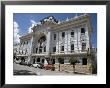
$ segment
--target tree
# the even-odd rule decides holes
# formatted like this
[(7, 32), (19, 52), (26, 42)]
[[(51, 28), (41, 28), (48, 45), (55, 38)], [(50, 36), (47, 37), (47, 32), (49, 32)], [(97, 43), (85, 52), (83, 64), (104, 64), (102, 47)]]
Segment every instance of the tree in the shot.
[(58, 59), (59, 65), (59, 72), (60, 70), (60, 64), (64, 64), (64, 59), (59, 57)]
[(94, 74), (98, 73), (97, 72), (97, 59), (95, 53), (92, 53), (91, 55), (91, 59), (92, 65), (91, 66), (93, 75)]
[(17, 59), (18, 60), (16, 53), (13, 53), (13, 61), (14, 63)]
[(76, 58), (72, 57), (69, 59), (70, 64), (74, 65), (73, 66), (73, 73), (75, 73), (75, 66), (78, 61)]

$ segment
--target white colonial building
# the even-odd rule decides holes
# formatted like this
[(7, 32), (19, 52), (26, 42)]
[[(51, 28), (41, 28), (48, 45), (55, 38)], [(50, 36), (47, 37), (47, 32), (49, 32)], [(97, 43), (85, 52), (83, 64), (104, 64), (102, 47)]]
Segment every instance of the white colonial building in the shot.
[(70, 19), (66, 19), (66, 20), (62, 22), (58, 22), (53, 16), (48, 16), (50, 17), (45, 18), (38, 23), (32, 27), (33, 32), (30, 33), (21, 37), (20, 38), (20, 45), (19, 43), (16, 49), (16, 47), (13, 49), (17, 51), (17, 56), (25, 61), (27, 61), (31, 63), (40, 62), (46, 64), (54, 64), (56, 69), (58, 69), (59, 59), (60, 59), (64, 60), (61, 63), (61, 70), (72, 70), (71, 66), (69, 62), (70, 58), (75, 58), (79, 61), (78, 62), (76, 65), (76, 71), (78, 72), (91, 73), (92, 69), (91, 65), (92, 59), (90, 55), (91, 55), (91, 37), (92, 29), (91, 25), (90, 16), (87, 14), (82, 14), (84, 15), (77, 16)]

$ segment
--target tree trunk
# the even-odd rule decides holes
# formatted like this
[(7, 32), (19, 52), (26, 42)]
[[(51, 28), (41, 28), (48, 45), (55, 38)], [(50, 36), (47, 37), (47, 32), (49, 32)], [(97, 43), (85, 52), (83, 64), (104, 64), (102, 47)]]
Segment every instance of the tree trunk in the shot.
[(59, 72), (60, 70), (60, 63), (59, 65)]
[(73, 73), (75, 73), (75, 65), (73, 65)]

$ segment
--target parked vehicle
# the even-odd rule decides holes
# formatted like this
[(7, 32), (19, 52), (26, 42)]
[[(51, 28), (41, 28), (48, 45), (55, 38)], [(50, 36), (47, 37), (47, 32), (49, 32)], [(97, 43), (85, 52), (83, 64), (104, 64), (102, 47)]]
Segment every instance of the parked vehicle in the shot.
[(38, 67), (38, 68), (43, 69), (44, 68), (44, 64), (42, 63), (37, 63), (39, 64)]
[(27, 65), (27, 62), (23, 61), (22, 62), (21, 60), (20, 65)]
[(35, 63), (31, 65), (34, 67), (37, 68), (39, 67), (39, 64)]
[(45, 70), (50, 70), (54, 71), (55, 69), (54, 65), (53, 64), (49, 64), (45, 66), (44, 67)]
[(32, 64), (33, 67), (43, 69), (44, 65), (41, 63), (36, 63)]
[(27, 66), (31, 67), (33, 64), (29, 62), (27, 62)]
[(17, 64), (21, 63), (21, 60), (15, 60), (13, 61)]

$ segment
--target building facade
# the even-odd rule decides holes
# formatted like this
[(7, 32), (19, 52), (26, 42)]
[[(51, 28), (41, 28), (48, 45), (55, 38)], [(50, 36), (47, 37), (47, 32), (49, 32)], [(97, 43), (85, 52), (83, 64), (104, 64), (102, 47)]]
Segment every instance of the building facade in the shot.
[[(41, 20), (41, 21), (32, 27), (32, 32), (28, 34), (21, 37), (20, 38), (20, 44), (16, 45), (18, 46), (13, 48), (17, 54), (17, 58), (18, 57), (22, 60), (26, 61), (30, 63), (35, 63), (40, 62), (46, 64), (54, 64), (56, 70), (58, 70), (59, 66), (59, 62), (60, 64), (60, 69), (63, 71), (72, 71), (72, 65), (70, 65), (70, 61), (69, 61), (71, 58), (76, 59), (78, 61), (75, 66), (76, 70), (76, 72), (85, 73), (92, 73), (92, 68), (91, 47), (92, 49), (91, 40), (92, 27), (91, 25), (90, 16), (87, 14), (82, 14), (84, 15), (77, 16), (70, 19), (67, 18), (65, 21), (61, 22), (57, 21), (53, 16), (50, 16)], [(59, 59), (63, 59), (61, 63)]]

